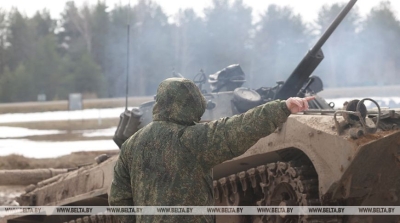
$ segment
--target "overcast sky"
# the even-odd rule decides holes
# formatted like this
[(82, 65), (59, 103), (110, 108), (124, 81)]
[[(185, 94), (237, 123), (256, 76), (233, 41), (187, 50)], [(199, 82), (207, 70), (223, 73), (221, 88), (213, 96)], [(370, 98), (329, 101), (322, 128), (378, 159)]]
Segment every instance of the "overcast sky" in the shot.
[[(325, 4), (331, 4), (337, 2), (347, 2), (349, 1), (337, 0), (243, 0), (245, 4), (250, 5), (253, 9), (253, 16), (258, 17), (256, 16), (266, 10), (267, 6), (272, 3), (280, 5), (286, 5), (292, 7), (296, 13), (300, 13), (307, 23), (313, 21), (317, 18), (317, 13), (320, 7)], [(33, 15), (38, 10), (46, 8), (51, 12), (52, 16), (58, 17), (62, 11), (67, 0), (1, 0), (0, 8), (4, 8), (9, 9), (14, 6), (29, 16)], [(195, 9), (197, 13), (201, 13), (203, 9), (211, 4), (211, 0), (154, 0), (162, 6), (165, 12), (169, 15), (175, 14), (180, 8), (186, 8), (190, 7)], [(356, 4), (361, 15), (364, 16), (369, 12), (371, 8), (379, 4), (380, 0), (359, 0)], [(399, 18), (400, 6), (400, 0), (390, 0), (392, 7), (395, 11), (397, 18)], [(117, 3), (128, 4), (129, 0), (103, 0), (111, 7)], [(74, 0), (79, 6), (86, 2), (90, 4), (94, 4), (99, 0)], [(136, 0), (131, 0), (130, 2), (132, 6), (138, 1)]]

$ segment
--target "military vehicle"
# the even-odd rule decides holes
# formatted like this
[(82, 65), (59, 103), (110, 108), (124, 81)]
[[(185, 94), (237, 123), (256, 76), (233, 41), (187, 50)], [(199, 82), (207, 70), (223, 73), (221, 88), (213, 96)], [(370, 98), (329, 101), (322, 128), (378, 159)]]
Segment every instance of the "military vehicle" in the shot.
[[(276, 99), (285, 99), (295, 96), (315, 95), (316, 99), (310, 102), (310, 110), (289, 117), (287, 122), (270, 135), (261, 139), (244, 154), (215, 166), (213, 170), (213, 186), (215, 205), (230, 206), (308, 206), (331, 205), (366, 206), (375, 205), (400, 206), (399, 194), (400, 190), (400, 110), (393, 110), (382, 108), (371, 98), (349, 101), (339, 110), (333, 109), (333, 105), (316, 94), (323, 89), (321, 80), (311, 74), (324, 57), (321, 48), (324, 43), (355, 3), (357, 0), (351, 0), (304, 58), (285, 82), (278, 82), (275, 87), (265, 87), (255, 90), (241, 87), (246, 77), (239, 65), (233, 65), (209, 76), (208, 81), (213, 92), (203, 94), (207, 100), (207, 109), (201, 120), (205, 122), (242, 113), (258, 105)], [(113, 175), (113, 168), (118, 156), (102, 155), (92, 166), (85, 166), (65, 174), (58, 175), (55, 180), (48, 179), (48, 184), (38, 184), (20, 197), (18, 201), (21, 206), (72, 206), (76, 205), (103, 206), (108, 205), (108, 195)], [(233, 222), (249, 222), (253, 223), (274, 222), (399, 222), (400, 216), (391, 215), (381, 216), (289, 216), (274, 215), (247, 216), (225, 215), (216, 217), (218, 223)], [(121, 114), (114, 140), (118, 146), (134, 133), (152, 120), (152, 109), (154, 100)], [(113, 216), (107, 216), (101, 214), (90, 216), (30, 216), (8, 217), (7, 223), (38, 222), (52, 223), (75, 222), (118, 222)], [(364, 101), (371, 101), (377, 108), (367, 110)], [(205, 79), (202, 71), (200, 79)], [(205, 82), (199, 81), (199, 86)]]

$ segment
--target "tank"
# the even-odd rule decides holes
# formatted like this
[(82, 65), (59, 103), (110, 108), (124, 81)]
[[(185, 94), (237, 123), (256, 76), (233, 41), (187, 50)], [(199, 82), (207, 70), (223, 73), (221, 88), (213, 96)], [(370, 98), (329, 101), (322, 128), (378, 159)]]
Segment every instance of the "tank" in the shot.
[[(203, 91), (208, 104), (201, 122), (205, 122), (242, 113), (260, 104), (276, 99), (285, 99), (289, 97), (314, 95), (316, 99), (311, 102), (309, 110), (289, 117), (286, 123), (278, 127), (274, 133), (260, 140), (242, 155), (217, 165), (213, 169), (213, 188), (216, 206), (329, 206), (333, 205), (354, 206), (399, 206), (400, 180), (400, 109), (381, 108), (372, 98), (360, 98), (346, 102), (341, 109), (333, 109), (334, 104), (326, 101), (317, 94), (324, 89), (321, 79), (311, 74), (324, 57), (321, 48), (326, 40), (357, 1), (351, 0), (327, 30), (303, 59), (285, 82), (278, 82), (276, 86), (253, 89), (244, 88), (245, 75), (239, 64), (232, 65), (207, 77), (213, 92), (208, 93)], [(39, 185), (40, 181), (34, 189), (22, 195), (18, 200), (20, 206), (108, 206), (108, 196), (113, 176), (113, 168), (118, 157), (105, 154), (97, 158), (95, 163), (49, 179), (52, 183)], [(217, 223), (230, 222), (234, 223), (249, 222), (253, 223), (274, 222), (398, 222), (400, 218), (392, 215), (380, 216), (291, 216), (271, 215), (247, 216), (216, 216)], [(153, 100), (120, 114), (120, 121), (114, 137), (116, 148), (139, 129), (152, 121)], [(7, 217), (7, 223), (38, 222), (50, 223), (77, 222), (117, 222), (113, 216), (105, 216), (101, 214), (89, 216), (31, 216)], [(204, 72), (200, 72), (201, 80), (207, 79)], [(365, 101), (372, 104), (374, 108), (367, 108)], [(201, 87), (205, 82), (195, 81)]]

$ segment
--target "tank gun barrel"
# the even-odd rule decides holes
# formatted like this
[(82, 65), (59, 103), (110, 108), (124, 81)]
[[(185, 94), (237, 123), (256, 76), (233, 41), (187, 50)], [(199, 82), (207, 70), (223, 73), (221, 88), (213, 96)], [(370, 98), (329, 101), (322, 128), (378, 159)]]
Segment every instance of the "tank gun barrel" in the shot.
[(69, 169), (57, 169), (49, 168), (47, 169), (39, 169), (17, 170), (0, 170), (0, 185), (24, 185), (35, 184), (46, 179), (53, 177), (60, 174), (67, 173)]
[(311, 49), (310, 52), (311, 54), (315, 54), (319, 51), (326, 41), (338, 26), (344, 18), (352, 8), (355, 4), (358, 1), (356, 0), (351, 0), (342, 10), (331, 24), (323, 34), (317, 42)]
[(296, 96), (308, 79), (319, 64), (324, 58), (321, 48), (330, 36), (348, 13), (357, 1), (358, 0), (351, 0), (342, 10), (316, 43), (307, 53), (302, 60), (295, 69), (276, 94), (274, 99), (285, 99)]

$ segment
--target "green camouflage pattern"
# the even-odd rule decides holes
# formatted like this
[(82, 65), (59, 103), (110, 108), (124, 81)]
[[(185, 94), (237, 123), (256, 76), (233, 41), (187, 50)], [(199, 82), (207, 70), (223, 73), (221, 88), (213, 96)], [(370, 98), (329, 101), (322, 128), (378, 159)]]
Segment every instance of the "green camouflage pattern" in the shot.
[[(259, 140), (273, 132), (277, 127), (285, 122), (290, 113), (284, 101), (273, 101), (254, 108), (242, 114), (224, 118), (206, 123), (197, 123), (200, 119), (205, 110), (206, 105), (205, 100), (198, 88), (192, 81), (181, 78), (171, 78), (162, 82), (157, 90), (156, 102), (153, 109), (153, 122), (139, 130), (124, 143), (114, 170), (114, 179), (110, 190), (109, 203), (113, 206), (210, 206), (214, 205), (211, 172), (212, 167), (242, 154)], [(159, 222), (214, 222), (214, 216), (197, 216), (189, 215), (185, 216), (171, 215), (134, 215), (130, 216), (120, 216), (121, 222), (138, 222), (142, 223)]]

